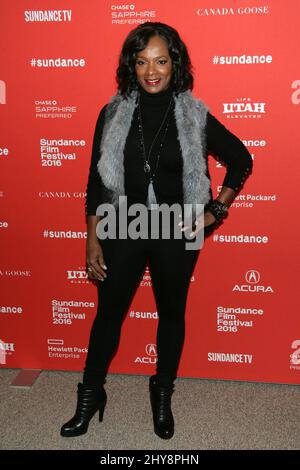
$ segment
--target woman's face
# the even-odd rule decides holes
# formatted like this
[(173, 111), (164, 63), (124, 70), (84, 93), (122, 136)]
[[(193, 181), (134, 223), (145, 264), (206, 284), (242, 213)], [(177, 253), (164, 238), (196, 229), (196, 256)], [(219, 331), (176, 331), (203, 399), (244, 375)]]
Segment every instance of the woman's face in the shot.
[(165, 89), (168, 87), (172, 76), (172, 61), (169, 55), (167, 44), (165, 40), (158, 36), (154, 36), (149, 39), (148, 43), (145, 49), (137, 53), (135, 68), (137, 80), (144, 89), (150, 93), (156, 93)]

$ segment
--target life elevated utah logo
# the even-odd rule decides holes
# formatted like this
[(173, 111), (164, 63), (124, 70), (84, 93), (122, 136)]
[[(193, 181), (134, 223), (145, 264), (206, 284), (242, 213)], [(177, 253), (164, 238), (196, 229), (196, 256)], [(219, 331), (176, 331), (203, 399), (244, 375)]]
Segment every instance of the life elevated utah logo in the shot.
[(0, 342), (0, 364), (2, 365), (6, 364), (6, 350), (4, 342), (1, 339)]
[(15, 344), (13, 343), (6, 343), (0, 339), (0, 364), (4, 365), (5, 363), (6, 365), (6, 360), (8, 355), (13, 355), (11, 354), (15, 352)]
[(254, 118), (260, 118), (266, 115), (266, 102), (257, 102), (252, 100), (252, 98), (246, 97), (236, 98), (236, 102), (231, 102), (223, 103), (223, 113), (226, 118), (247, 118), (245, 119)]
[(233, 290), (232, 288), (233, 291), (257, 293), (257, 292), (262, 293), (274, 293), (273, 289), (270, 285), (266, 285), (261, 282), (261, 278), (260, 274), (257, 270), (251, 269), (253, 270), (248, 270), (245, 275), (246, 284), (238, 284), (234, 285)]

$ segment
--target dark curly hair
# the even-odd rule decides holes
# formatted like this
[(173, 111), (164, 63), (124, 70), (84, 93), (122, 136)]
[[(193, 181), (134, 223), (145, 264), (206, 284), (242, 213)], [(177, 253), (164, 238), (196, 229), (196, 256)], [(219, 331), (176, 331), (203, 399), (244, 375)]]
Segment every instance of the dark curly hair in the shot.
[(129, 33), (125, 40), (121, 51), (116, 75), (116, 79), (118, 86), (118, 91), (126, 100), (132, 90), (138, 89), (136, 78), (135, 68), (136, 56), (138, 52), (146, 48), (150, 38), (154, 36), (159, 36), (167, 42), (169, 53), (172, 60), (172, 75), (171, 82), (174, 87), (174, 91), (176, 95), (189, 89), (192, 90), (194, 81), (192, 73), (192, 66), (186, 46), (175, 29), (168, 25), (160, 22), (145, 22), (134, 29)]

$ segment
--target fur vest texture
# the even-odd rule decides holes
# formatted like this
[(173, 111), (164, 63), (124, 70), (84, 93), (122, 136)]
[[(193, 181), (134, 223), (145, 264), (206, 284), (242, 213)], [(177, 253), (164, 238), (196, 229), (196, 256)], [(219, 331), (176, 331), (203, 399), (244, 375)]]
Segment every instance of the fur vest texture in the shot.
[[(206, 141), (205, 128), (208, 108), (203, 101), (193, 97), (191, 90), (174, 95), (175, 105), (174, 111), (183, 162), (182, 186), (183, 190), (183, 203), (192, 205), (193, 212), (197, 217), (198, 211), (196, 204), (207, 204), (211, 198), (211, 184), (207, 169)], [(105, 120), (100, 147), (100, 157), (97, 167), (103, 184), (108, 191), (109, 197), (106, 201), (117, 207), (119, 202), (119, 197), (125, 195), (124, 188), (124, 150), (126, 141), (130, 128), (134, 111), (137, 105), (138, 90), (133, 90), (128, 98), (124, 99), (119, 92), (111, 98), (105, 111)]]

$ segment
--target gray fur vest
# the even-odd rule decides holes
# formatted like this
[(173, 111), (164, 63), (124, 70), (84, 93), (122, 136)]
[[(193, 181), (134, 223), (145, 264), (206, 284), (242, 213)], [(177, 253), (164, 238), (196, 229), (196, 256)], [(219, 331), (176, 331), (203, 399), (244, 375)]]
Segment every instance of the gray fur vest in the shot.
[[(207, 173), (207, 160), (205, 154), (206, 142), (205, 127), (208, 109), (204, 102), (193, 97), (192, 92), (188, 90), (174, 97), (175, 101), (175, 118), (183, 161), (182, 187), (183, 191), (184, 204), (207, 204), (211, 198), (211, 186), (210, 179)], [(124, 150), (127, 136), (129, 132), (134, 111), (137, 105), (137, 90), (133, 90), (126, 101), (119, 92), (111, 98), (105, 111), (105, 124), (103, 130), (100, 148), (100, 157), (97, 167), (103, 184), (110, 194), (109, 201), (117, 208), (119, 201), (119, 196), (125, 196), (124, 183)], [(194, 212), (196, 206), (191, 206)]]

